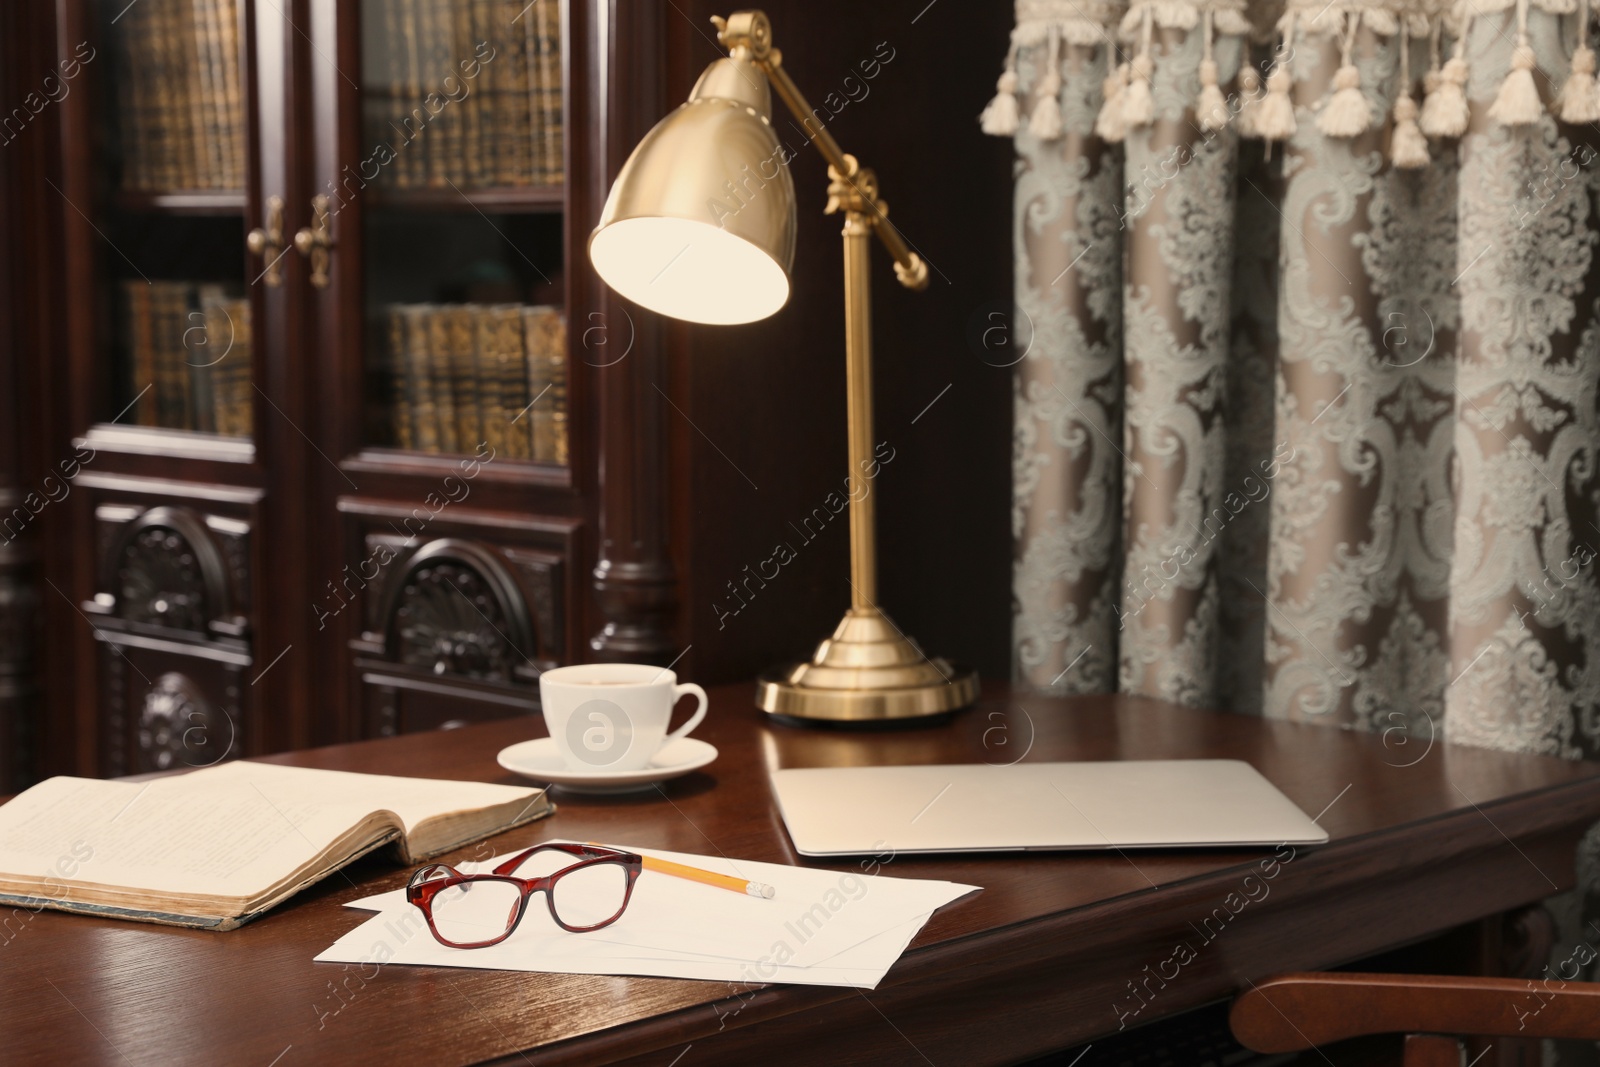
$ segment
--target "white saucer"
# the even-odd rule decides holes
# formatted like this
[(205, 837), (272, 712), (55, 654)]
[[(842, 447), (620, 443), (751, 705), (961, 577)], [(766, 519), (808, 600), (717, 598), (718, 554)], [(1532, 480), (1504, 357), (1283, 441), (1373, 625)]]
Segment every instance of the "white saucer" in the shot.
[(569, 767), (552, 739), (543, 737), (511, 745), (498, 753), (497, 761), (503, 768), (538, 782), (557, 785), (570, 792), (594, 794), (617, 794), (647, 789), (660, 782), (684, 775), (705, 766), (717, 758), (718, 751), (712, 744), (690, 737), (668, 741), (645, 768), (630, 771), (596, 770), (574, 770)]

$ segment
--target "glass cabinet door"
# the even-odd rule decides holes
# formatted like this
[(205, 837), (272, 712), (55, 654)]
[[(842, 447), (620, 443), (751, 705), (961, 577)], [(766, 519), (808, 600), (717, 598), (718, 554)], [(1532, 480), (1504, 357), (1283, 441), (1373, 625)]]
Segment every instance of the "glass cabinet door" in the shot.
[(529, 712), (538, 671), (576, 658), (591, 518), (592, 444), (568, 413), (583, 410), (588, 378), (572, 374), (567, 250), (576, 245), (569, 204), (571, 145), (568, 86), (573, 26), (584, 27), (588, 7), (563, 0), (308, 0), (309, 226), (296, 234), (306, 273), (318, 447), (328, 459), (316, 467), (321, 542), (313, 549), (320, 677), (341, 678), (331, 713), (349, 734), (380, 735)]
[(564, 300), (564, 57), (562, 8), (556, 0), (364, 0), (359, 7), (360, 133), (358, 159), (342, 167), (329, 207), (359, 196), (364, 330), (363, 446), (415, 453), (472, 454), (489, 447), (499, 459), (562, 467), (568, 463), (567, 352)]
[(277, 708), (293, 704), (302, 668), (291, 662), (253, 685), (260, 651), (303, 643), (304, 623), (259, 596), (269, 577), (287, 599), (298, 580), (292, 522), (279, 517), (304, 495), (295, 485), (308, 447), (292, 422), (306, 422), (291, 376), (291, 249), (282, 194), (264, 200), (263, 161), (287, 158), (283, 72), (290, 69), (277, 42), (257, 48), (278, 26), (263, 17), (268, 0), (57, 0), (54, 26), (60, 53), (71, 52), (83, 63), (57, 107), (60, 205), (63, 358), (50, 363), (46, 387), (61, 401), (52, 428), (93, 461), (73, 491), (78, 503), (58, 520), (62, 545), (50, 579), (65, 623), (55, 624), (73, 675), (68, 691), (78, 754), (99, 773), (119, 774), (187, 761), (194, 765), (285, 746), (294, 729)]
[(89, 415), (92, 421), (244, 439), (252, 435), (253, 332), (247, 290), (246, 217), (250, 143), (245, 82), (243, 0), (97, 0), (89, 8), (96, 42), (83, 46), (98, 65), (90, 166), (97, 202), (82, 207), (105, 241), (97, 248), (99, 355), (105, 370)]

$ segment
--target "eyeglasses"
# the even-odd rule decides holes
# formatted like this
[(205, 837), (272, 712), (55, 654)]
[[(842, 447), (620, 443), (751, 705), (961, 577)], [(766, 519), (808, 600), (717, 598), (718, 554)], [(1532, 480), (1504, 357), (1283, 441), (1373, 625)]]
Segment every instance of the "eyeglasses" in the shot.
[[(456, 949), (486, 947), (502, 942), (516, 929), (534, 892), (544, 892), (552, 919), (563, 929), (576, 934), (596, 930), (615, 922), (626, 908), (643, 863), (640, 855), (600, 846), (552, 843), (537, 845), (505, 861), (487, 874), (463, 874), (446, 864), (433, 864), (416, 870), (406, 888), (406, 899), (422, 911), (436, 940)], [(520, 878), (514, 873), (526, 862), (540, 853), (565, 863), (559, 870), (542, 877)]]

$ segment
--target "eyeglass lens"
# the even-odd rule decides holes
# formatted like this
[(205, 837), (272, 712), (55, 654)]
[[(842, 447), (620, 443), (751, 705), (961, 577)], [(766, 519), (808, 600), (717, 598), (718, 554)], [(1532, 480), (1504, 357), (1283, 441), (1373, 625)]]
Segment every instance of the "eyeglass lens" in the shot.
[(443, 889), (432, 898), (431, 907), (434, 927), (442, 939), (457, 944), (474, 944), (493, 940), (503, 934), (515, 920), (522, 900), (520, 889), (511, 882), (492, 880), (466, 882)]
[(554, 910), (560, 921), (571, 927), (592, 927), (614, 919), (626, 904), (628, 884), (627, 869), (620, 863), (599, 863), (566, 871), (556, 879), (550, 891)]

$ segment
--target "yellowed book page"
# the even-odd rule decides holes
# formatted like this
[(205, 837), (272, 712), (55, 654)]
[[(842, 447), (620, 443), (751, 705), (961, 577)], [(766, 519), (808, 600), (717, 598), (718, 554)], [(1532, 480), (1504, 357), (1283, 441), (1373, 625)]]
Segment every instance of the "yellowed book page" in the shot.
[[(308, 800), (306, 794), (269, 796), (247, 779), (207, 781), (207, 771), (135, 784), (63, 777), (46, 780), (0, 808), (0, 884), (13, 885), (53, 876), (53, 883), (100, 886), (97, 896), (114, 897), (118, 888), (159, 894), (199, 894), (212, 897), (247, 898), (262, 892), (311, 860), (362, 821), (378, 806)], [(42, 896), (81, 899), (48, 883)], [(64, 855), (78, 861), (69, 876), (59, 863)]]
[(303, 768), (242, 760), (224, 764), (187, 776), (192, 778), (207, 775), (220, 782), (248, 784), (273, 801), (287, 803), (298, 797), (314, 796), (319, 803), (347, 805), (367, 813), (384, 809), (398, 815), (407, 834), (428, 818), (486, 808), (519, 800), (542, 805), (544, 790), (485, 783), (377, 775)]

